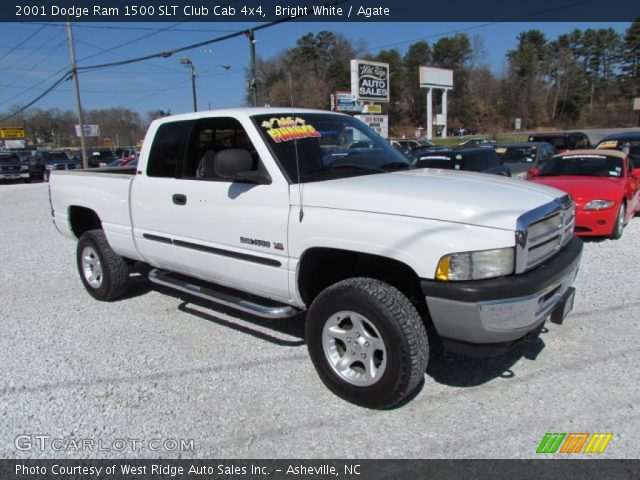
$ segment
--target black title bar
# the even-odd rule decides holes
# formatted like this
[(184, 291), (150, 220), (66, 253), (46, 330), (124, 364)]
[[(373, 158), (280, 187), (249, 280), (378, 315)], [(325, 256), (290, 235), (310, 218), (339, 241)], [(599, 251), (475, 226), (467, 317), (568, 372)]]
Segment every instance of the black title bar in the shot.
[(17, 0), (0, 4), (0, 22), (68, 21), (103, 22), (270, 22), (288, 18), (308, 22), (414, 22), (469, 21), (478, 22), (513, 21), (558, 21), (565, 22), (588, 21), (593, 22), (614, 21), (629, 22), (640, 18), (640, 3), (634, 0), (540, 0), (533, 2), (506, 0), (458, 0), (454, 1), (428, 0), (424, 1), (408, 0), (197, 0), (190, 1), (127, 0)]

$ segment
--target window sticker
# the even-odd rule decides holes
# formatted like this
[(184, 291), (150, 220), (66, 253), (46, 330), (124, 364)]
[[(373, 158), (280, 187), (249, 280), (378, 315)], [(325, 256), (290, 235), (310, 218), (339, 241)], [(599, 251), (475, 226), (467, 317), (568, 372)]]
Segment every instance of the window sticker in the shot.
[(261, 123), (275, 143), (279, 143), (299, 139), (314, 137), (319, 137), (322, 135), (311, 125), (307, 125), (305, 120), (301, 118), (284, 117), (276, 118), (275, 117)]
[(617, 148), (619, 142), (616, 140), (612, 140), (610, 141), (605, 141), (600, 143), (596, 148), (597, 149), (613, 149)]

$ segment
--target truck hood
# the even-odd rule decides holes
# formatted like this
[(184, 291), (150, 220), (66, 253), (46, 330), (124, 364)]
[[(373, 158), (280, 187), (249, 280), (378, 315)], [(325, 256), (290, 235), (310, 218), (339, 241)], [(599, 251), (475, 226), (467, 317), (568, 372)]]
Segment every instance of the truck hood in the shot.
[(419, 169), (407, 171), (368, 175), (303, 184), (303, 206), (348, 210), (397, 215), (511, 230), (516, 228), (516, 219), (524, 213), (566, 194), (553, 188), (495, 175), (433, 169)]

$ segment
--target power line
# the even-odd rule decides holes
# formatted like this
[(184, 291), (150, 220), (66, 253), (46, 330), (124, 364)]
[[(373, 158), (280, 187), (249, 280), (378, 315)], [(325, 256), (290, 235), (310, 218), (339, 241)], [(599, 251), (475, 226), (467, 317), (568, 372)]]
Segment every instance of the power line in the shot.
[(21, 47), (35, 36), (41, 31), (45, 28), (42, 25), (39, 29), (34, 32), (21, 42), (12, 49), (6, 52), (2, 55), (0, 56), (0, 60), (4, 59), (5, 58), (10, 54), (14, 52), (17, 49)]
[(11, 114), (0, 119), (0, 123), (5, 121), (18, 115), (36, 103), (41, 99), (52, 91), (59, 85), (65, 81), (70, 80), (72, 71), (68, 71), (52, 85), (48, 88), (41, 94), (33, 100), (26, 105)]
[[(171, 28), (168, 30), (164, 28), (156, 28), (140, 26), (136, 26), (135, 29), (141, 31), (156, 31), (160, 32), (165, 30), (180, 33), (228, 33), (233, 32), (236, 30), (201, 28), (194, 28), (190, 29), (186, 28)], [(73, 28), (87, 29), (110, 30), (122, 30), (131, 31), (131, 26), (107, 25), (86, 25), (82, 23), (76, 23)], [(24, 24), (31, 25), (55, 26), (54, 24), (41, 22), (24, 22)]]

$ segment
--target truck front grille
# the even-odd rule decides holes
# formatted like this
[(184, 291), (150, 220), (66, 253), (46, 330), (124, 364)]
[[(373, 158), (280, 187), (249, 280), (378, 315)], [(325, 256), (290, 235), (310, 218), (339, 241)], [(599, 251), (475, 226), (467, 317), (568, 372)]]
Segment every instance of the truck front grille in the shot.
[(552, 257), (569, 242), (573, 235), (575, 224), (575, 205), (570, 196), (566, 195), (521, 216), (518, 220), (516, 234), (516, 273), (522, 273), (539, 265)]

